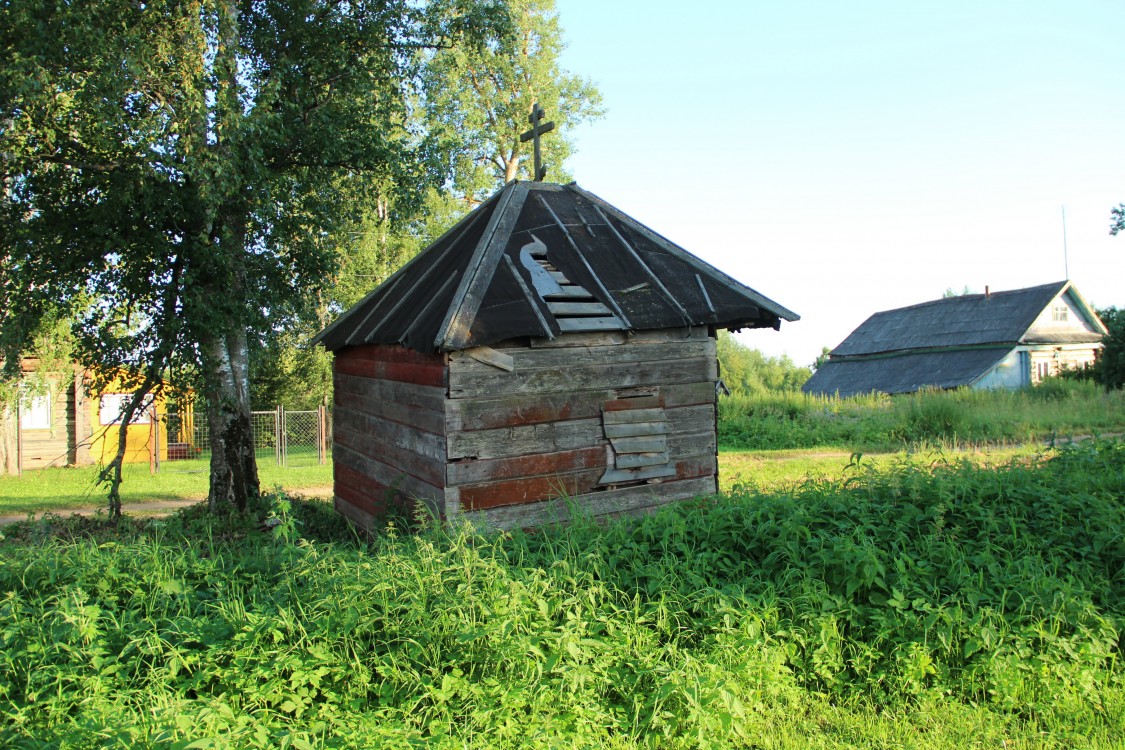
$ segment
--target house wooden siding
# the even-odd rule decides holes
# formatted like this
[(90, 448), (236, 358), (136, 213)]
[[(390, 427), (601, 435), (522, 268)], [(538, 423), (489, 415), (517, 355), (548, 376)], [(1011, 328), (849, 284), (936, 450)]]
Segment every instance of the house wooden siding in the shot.
[(716, 342), (705, 328), (637, 333), (572, 334), (524, 345), (513, 342), (492, 350), (511, 371), (481, 361), (480, 352), (471, 350), (425, 356), (399, 347), (372, 345), (337, 351), (336, 379), (335, 504), (338, 511), (368, 529), (378, 515), (414, 499), (445, 520), (500, 528), (568, 519), (571, 503), (592, 515), (640, 512), (672, 501), (716, 492)]

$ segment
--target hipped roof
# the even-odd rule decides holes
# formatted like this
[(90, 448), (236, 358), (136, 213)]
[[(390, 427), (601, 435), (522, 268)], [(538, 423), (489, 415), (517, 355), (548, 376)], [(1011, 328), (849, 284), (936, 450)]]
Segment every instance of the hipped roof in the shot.
[[(520, 337), (554, 337), (565, 331), (606, 329), (641, 330), (707, 325), (733, 329), (779, 327), (781, 320), (795, 321), (799, 316), (730, 277), (575, 184), (511, 182), (503, 188), (319, 334), (315, 340), (330, 350), (361, 344), (401, 344), (421, 352), (454, 351)], [(566, 306), (546, 303), (538, 274), (547, 274), (529, 266), (529, 252), (538, 256), (555, 277), (581, 288), (607, 311), (603, 317), (561, 319), (551, 312)]]

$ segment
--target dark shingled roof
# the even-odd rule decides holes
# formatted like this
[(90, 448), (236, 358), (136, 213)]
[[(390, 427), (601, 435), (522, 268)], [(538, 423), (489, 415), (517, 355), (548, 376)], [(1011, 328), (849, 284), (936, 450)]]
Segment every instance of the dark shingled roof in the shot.
[(970, 384), (1002, 360), (1011, 350), (1010, 346), (971, 350), (910, 353), (869, 359), (841, 360), (830, 360), (822, 365), (806, 383), (805, 391), (810, 393), (835, 394), (845, 397), (876, 391), (891, 394), (912, 392), (925, 387), (942, 388), (953, 388)]
[(1058, 282), (1030, 288), (989, 294), (972, 294), (945, 298), (908, 307), (875, 313), (847, 337), (831, 354), (840, 357), (916, 349), (1018, 342), (1050, 302), (1063, 290), (1068, 282)]
[(797, 321), (797, 315), (719, 271), (577, 185), (513, 182), (503, 188), (318, 335), (315, 340), (330, 350), (361, 344), (401, 344), (421, 352), (460, 350), (520, 337), (553, 337), (569, 331), (642, 330), (705, 325), (732, 328), (780, 327), (780, 320)]
[(1049, 343), (1093, 343), (1101, 340), (1101, 332), (1030, 332), (1031, 327), (1054, 299), (1069, 292), (1078, 308), (1103, 333), (1105, 328), (1068, 280), (1017, 290), (956, 296), (874, 314), (847, 337), (802, 388), (806, 392), (846, 396), (875, 391), (890, 393), (912, 392), (924, 387), (949, 388), (974, 384), (1018, 345)]

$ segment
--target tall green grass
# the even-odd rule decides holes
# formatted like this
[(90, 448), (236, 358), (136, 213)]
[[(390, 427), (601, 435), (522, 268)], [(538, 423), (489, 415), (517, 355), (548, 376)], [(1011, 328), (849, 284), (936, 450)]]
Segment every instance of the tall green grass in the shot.
[(840, 481), (812, 481), (775, 496), (740, 493), (676, 505), (652, 516), (602, 526), (580, 519), (568, 526), (500, 536), (431, 526), (411, 535), (392, 528), (368, 546), (353, 538), (322, 506), (274, 502), (274, 530), (191, 514), (110, 534), (77, 525), (65, 536), (31, 525), (0, 547), (0, 747), (173, 747), (710, 748), (747, 747), (1116, 748), (1125, 736), (1125, 675), (1120, 656), (1125, 597), (1125, 442), (1094, 442), (989, 470), (961, 462), (869, 469), (859, 460)]
[(1125, 431), (1125, 391), (1106, 392), (1093, 382), (1051, 379), (1036, 387), (1014, 391), (976, 391), (970, 390), (928, 391), (898, 396), (875, 394), (845, 398), (814, 396), (791, 392), (781, 392), (749, 397), (726, 397), (719, 400), (719, 441), (723, 448), (745, 450), (789, 449), (828, 446), (867, 451), (895, 451), (915, 443), (946, 444), (992, 442), (1021, 442), (1063, 435)]

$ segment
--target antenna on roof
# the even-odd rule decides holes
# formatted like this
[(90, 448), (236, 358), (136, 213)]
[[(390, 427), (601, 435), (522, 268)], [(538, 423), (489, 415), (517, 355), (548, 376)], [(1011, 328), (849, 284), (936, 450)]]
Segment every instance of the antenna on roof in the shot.
[(533, 181), (542, 181), (547, 171), (546, 166), (541, 165), (540, 135), (553, 130), (555, 125), (553, 121), (539, 124), (545, 113), (537, 101), (533, 107), (528, 119), (533, 127), (520, 135), (520, 143), (534, 139), (534, 164)]
[(1065, 205), (1061, 206), (1062, 224), (1062, 231), (1064, 255), (1064, 279), (1069, 280), (1068, 259), (1066, 228), (1066, 222)]

